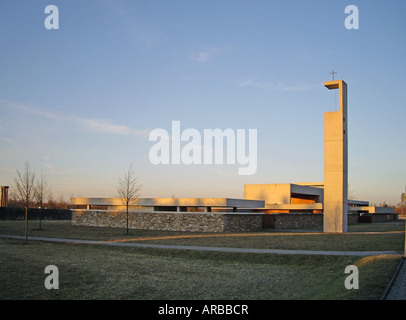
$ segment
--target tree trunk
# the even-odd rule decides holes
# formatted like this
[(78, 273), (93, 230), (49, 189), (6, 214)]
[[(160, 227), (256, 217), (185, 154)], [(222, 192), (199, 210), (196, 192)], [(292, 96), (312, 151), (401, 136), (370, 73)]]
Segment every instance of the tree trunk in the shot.
[(43, 210), (41, 206), (41, 209), (39, 213), (39, 230), (43, 230), (41, 229), (42, 225), (41, 222), (42, 222), (41, 218), (42, 220), (42, 210)]
[(28, 208), (26, 205), (25, 210), (25, 242), (27, 245), (28, 241)]
[(126, 226), (126, 233), (129, 234), (129, 211), (128, 204), (127, 202), (126, 209), (127, 219), (126, 223), (127, 221)]

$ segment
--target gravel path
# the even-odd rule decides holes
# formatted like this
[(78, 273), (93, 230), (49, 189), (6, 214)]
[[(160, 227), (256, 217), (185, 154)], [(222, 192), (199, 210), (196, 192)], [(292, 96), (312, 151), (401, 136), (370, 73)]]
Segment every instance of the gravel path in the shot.
[[(54, 242), (103, 245), (135, 247), (150, 248), (171, 249), (186, 250), (214, 251), (227, 252), (256, 253), (287, 254), (320, 255), (351, 256), (365, 256), (388, 255), (398, 255), (401, 253), (394, 251), (322, 251), (300, 250), (261, 249), (247, 248), (210, 247), (194, 246), (170, 245), (151, 244), (141, 243), (125, 242), (103, 241), (81, 240), (75, 239), (55, 238), (33, 237), (28, 237), (28, 240)], [(0, 238), (16, 239), (21, 240), (25, 240), (25, 236), (0, 235)]]
[(385, 300), (406, 300), (406, 266), (405, 259), (403, 259), (399, 270), (394, 280), (394, 281), (389, 289), (388, 293), (385, 298)]

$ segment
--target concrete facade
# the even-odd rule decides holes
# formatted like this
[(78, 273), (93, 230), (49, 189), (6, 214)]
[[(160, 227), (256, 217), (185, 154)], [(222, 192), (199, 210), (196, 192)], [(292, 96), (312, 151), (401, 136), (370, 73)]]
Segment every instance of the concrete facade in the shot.
[[(165, 211), (188, 212), (194, 212), (231, 211), (235, 212), (240, 211), (246, 211), (250, 212), (250, 209), (261, 207), (264, 207), (264, 201), (258, 200), (237, 199), (227, 198), (137, 198), (130, 207), (131, 211)], [(99, 209), (102, 207), (107, 210), (125, 210), (122, 199), (118, 198), (71, 198), (70, 203), (73, 208), (82, 209), (90, 209), (95, 208)]]
[(296, 212), (321, 213), (323, 208), (323, 188), (296, 184), (287, 183), (285, 184), (250, 184), (244, 185), (244, 199), (252, 199), (263, 200), (265, 204), (266, 213), (283, 213)]
[[(324, 183), (316, 183), (276, 184), (254, 184), (244, 185), (244, 198), (263, 200), (265, 203), (265, 207), (254, 210), (256, 212), (261, 212), (271, 214), (283, 214), (287, 213), (291, 214), (298, 213), (324, 213)], [(366, 214), (378, 213), (393, 214), (393, 208), (387, 207), (381, 207), (371, 206), (368, 201), (352, 200), (346, 200), (347, 209), (347, 213)]]
[(339, 111), (327, 112), (324, 115), (324, 210), (324, 232), (335, 232), (339, 233), (346, 232), (348, 223), (347, 219), (348, 211), (348, 144), (347, 91), (347, 84), (342, 80), (325, 82), (324, 85), (330, 90), (339, 89)]

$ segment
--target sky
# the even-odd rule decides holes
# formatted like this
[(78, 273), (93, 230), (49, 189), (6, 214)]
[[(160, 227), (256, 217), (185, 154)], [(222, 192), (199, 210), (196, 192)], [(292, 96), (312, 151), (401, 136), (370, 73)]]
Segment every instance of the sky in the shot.
[[(140, 1), (128, 0), (1, 0), (0, 8), (0, 185), (9, 185), (12, 193), (17, 170), (23, 170), (27, 160), (36, 174), (45, 174), (54, 197), (116, 197), (118, 180), (131, 166), (142, 187), (141, 197), (211, 197), (244, 198), (244, 184), (319, 182), (324, 181), (324, 113), (337, 110), (337, 93), (324, 88), (323, 83), (332, 79), (332, 69), (336, 72), (335, 79), (343, 79), (348, 85), (348, 178), (351, 197), (376, 203), (397, 204), (406, 185), (405, 159), (406, 115), (405, 93), (406, 53), (406, 2), (402, 0), (381, 1), (257, 0), (147, 0)], [(257, 130), (257, 171), (251, 175), (238, 175), (239, 164), (153, 164), (148, 156), (156, 141), (150, 141), (149, 134), (155, 129), (165, 129), (172, 138), (172, 121), (179, 121), (181, 132), (191, 127), (202, 135), (205, 129)], [(349, 4), (358, 7), (358, 29), (346, 29), (345, 22), (350, 14), (344, 11)], [(50, 20), (51, 12), (44, 13), (48, 4), (58, 7), (58, 19)], [(58, 22), (58, 29), (47, 29), (45, 20), (54, 25)]]

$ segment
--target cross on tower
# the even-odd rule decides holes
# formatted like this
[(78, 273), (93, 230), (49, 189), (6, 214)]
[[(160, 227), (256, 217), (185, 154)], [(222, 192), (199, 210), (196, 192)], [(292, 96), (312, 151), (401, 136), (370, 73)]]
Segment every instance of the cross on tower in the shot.
[(334, 68), (333, 71), (329, 74), (333, 74), (332, 75), (334, 81), (334, 74), (338, 73), (334, 71)]

